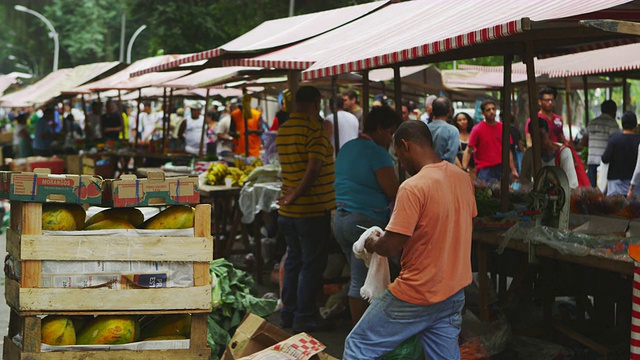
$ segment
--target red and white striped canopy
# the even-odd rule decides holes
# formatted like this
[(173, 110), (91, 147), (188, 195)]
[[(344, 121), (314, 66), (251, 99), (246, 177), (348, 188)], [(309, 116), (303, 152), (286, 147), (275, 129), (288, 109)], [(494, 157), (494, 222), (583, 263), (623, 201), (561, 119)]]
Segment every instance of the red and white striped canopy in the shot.
[[(543, 59), (534, 59), (536, 73), (545, 74), (553, 78), (600, 74), (607, 73), (640, 70), (640, 43), (625, 45), (589, 51), (556, 57)], [(499, 66), (459, 65), (461, 69), (476, 70), (487, 72), (503, 73), (503, 68)], [(517, 63), (512, 65), (512, 73), (521, 74), (526, 74), (526, 66), (522, 63)]]
[(389, 3), (385, 0), (314, 13), (266, 21), (250, 31), (220, 47), (193, 54), (189, 54), (173, 62), (131, 72), (132, 77), (138, 76), (148, 73), (172, 69), (184, 64), (218, 57), (225, 53), (244, 53), (248, 55), (273, 50), (305, 40), (336, 28), (365, 15)]
[[(581, 16), (607, 9), (629, 2), (629, 0), (595, 0), (589, 1), (571, 0), (482, 0), (468, 1), (464, 0), (416, 0), (392, 5), (348, 25), (326, 34), (336, 39), (349, 33), (358, 33), (357, 28), (370, 30), (362, 38), (354, 37), (333, 47), (328, 55), (318, 58), (312, 67), (303, 72), (304, 80), (388, 65), (514, 35), (523, 31), (523, 19), (527, 18), (535, 22)], [(327, 39), (316, 38), (302, 44), (314, 42)]]
[(518, 34), (524, 31), (524, 19), (527, 18), (534, 22), (584, 16), (630, 2), (630, 0), (595, 0), (586, 2), (579, 0), (413, 0), (389, 5), (341, 27), (295, 45), (253, 58), (223, 60), (223, 66), (256, 66), (269, 68), (304, 69), (303, 81), (342, 73), (386, 66), (422, 57), (486, 42)]

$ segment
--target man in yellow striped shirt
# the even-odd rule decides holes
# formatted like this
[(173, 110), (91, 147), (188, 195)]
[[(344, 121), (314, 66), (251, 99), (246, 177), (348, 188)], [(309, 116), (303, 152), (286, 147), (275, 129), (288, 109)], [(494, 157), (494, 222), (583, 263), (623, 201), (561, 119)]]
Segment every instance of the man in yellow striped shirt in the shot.
[(283, 185), (283, 196), (279, 202), (280, 207), (278, 225), (288, 244), (282, 292), (283, 309), (281, 315), (281, 326), (286, 327), (293, 327), (294, 331), (312, 331), (318, 329), (318, 311), (316, 303), (318, 292), (322, 287), (322, 275), (327, 262), (330, 233), (330, 211), (335, 208), (333, 147), (323, 131), (323, 119), (319, 116), (321, 95), (317, 88), (310, 86), (302, 86), (297, 91), (295, 100), (297, 112), (291, 114), (289, 120), (279, 128), (276, 143), (282, 169)]

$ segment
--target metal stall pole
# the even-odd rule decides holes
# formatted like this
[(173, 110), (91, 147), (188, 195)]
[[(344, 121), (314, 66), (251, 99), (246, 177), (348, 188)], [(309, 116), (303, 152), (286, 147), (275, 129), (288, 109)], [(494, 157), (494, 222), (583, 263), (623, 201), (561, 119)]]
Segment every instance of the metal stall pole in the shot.
[[(121, 91), (122, 90), (118, 89), (118, 104), (119, 102), (118, 110), (119, 108), (121, 119), (124, 112), (124, 109), (121, 96)], [(125, 128), (124, 119), (121, 120), (123, 120), (122, 127), (121, 135), (122, 133), (122, 138), (125, 139)]]
[(170, 141), (170, 134), (169, 130), (170, 126), (170, 117), (172, 108), (173, 98), (173, 93), (174, 89), (171, 87), (170, 91), (168, 104), (165, 105), (167, 115), (166, 117), (166, 121), (163, 125), (163, 153), (169, 153)]
[(585, 113), (585, 126), (588, 126), (589, 122), (589, 99), (588, 82), (588, 78), (585, 74), (582, 78), (583, 80), (584, 97)]
[(531, 134), (534, 165), (534, 174), (536, 174), (540, 171), (542, 163), (541, 162), (541, 144), (540, 131), (537, 112), (536, 110), (537, 106), (536, 96), (537, 90), (535, 74), (534, 55), (534, 46), (532, 41), (527, 41), (525, 44), (525, 54), (524, 61), (526, 65), (528, 90), (529, 111), (533, 133)]
[[(512, 81), (511, 74), (512, 68), (513, 54), (506, 54), (503, 59), (503, 90), (501, 98), (502, 116), (502, 163), (501, 191), (500, 204), (501, 212), (507, 212), (509, 205), (509, 191), (511, 171), (510, 170), (510, 149), (509, 144), (510, 132), (511, 116), (510, 101), (512, 89)], [(515, 158), (513, 162), (517, 161)]]
[(623, 113), (631, 109), (630, 104), (630, 92), (629, 85), (627, 77), (623, 77), (622, 81), (623, 91), (623, 102), (622, 111)]
[(134, 144), (134, 148), (137, 148), (138, 144), (141, 139), (140, 128), (140, 122), (139, 118), (142, 111), (139, 106), (142, 104), (142, 96), (141, 89), (138, 89), (139, 94), (138, 95), (137, 107), (136, 118), (136, 131)]
[(569, 130), (569, 141), (571, 142), (573, 141), (572, 126), (572, 113), (570, 97), (571, 87), (571, 82), (569, 77), (565, 77), (565, 101), (567, 109), (567, 119)]
[[(163, 88), (163, 116), (162, 120), (163, 138), (161, 142), (163, 148), (164, 144), (164, 127), (167, 120), (168, 113), (167, 108), (168, 99), (167, 96), (167, 87)], [(157, 152), (160, 147), (159, 146), (156, 150)], [(154, 131), (155, 133), (155, 128)]]
[(366, 70), (362, 72), (362, 83), (361, 106), (363, 110), (362, 127), (361, 131), (363, 131), (370, 109), (369, 108), (370, 87), (369, 80), (369, 72), (370, 71)]
[(336, 158), (337, 158), (340, 146), (339, 139), (338, 113), (336, 97), (338, 93), (337, 76), (331, 76), (331, 91), (332, 95), (330, 100), (332, 105), (333, 111), (333, 117), (334, 121), (333, 122), (334, 144), (335, 150), (334, 148)]
[[(398, 115), (402, 118), (402, 91), (401, 86), (402, 84), (399, 66), (393, 67), (394, 73), (394, 84), (395, 110)], [(401, 184), (405, 179), (405, 172), (402, 166), (398, 160), (398, 177)]]
[[(203, 123), (201, 134), (200, 144), (199, 149), (198, 158), (202, 158), (203, 154), (205, 131), (207, 125), (206, 122), (206, 111), (205, 114), (205, 120)], [(208, 109), (209, 105), (210, 97), (210, 90), (208, 87), (207, 90), (205, 100), (205, 110)]]

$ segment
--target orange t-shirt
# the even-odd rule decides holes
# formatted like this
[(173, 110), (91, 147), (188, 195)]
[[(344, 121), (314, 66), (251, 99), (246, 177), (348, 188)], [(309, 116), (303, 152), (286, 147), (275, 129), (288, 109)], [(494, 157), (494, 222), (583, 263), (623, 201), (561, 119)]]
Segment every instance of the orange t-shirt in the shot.
[[(240, 136), (234, 139), (234, 153), (245, 155), (245, 125), (241, 109), (236, 109), (230, 114), (235, 123), (236, 129)], [(256, 134), (251, 134), (249, 137), (249, 156), (258, 157), (260, 156), (261, 137)], [(261, 125), (260, 123), (261, 113), (255, 109), (251, 109), (252, 117), (247, 122), (249, 130), (259, 130)]]
[(477, 214), (473, 184), (468, 174), (449, 162), (444, 161), (425, 166), (414, 176), (404, 182), (399, 188), (394, 210), (385, 230), (405, 235), (410, 237), (405, 244), (401, 260), (401, 273), (389, 287), (392, 294), (403, 301), (419, 305), (428, 305), (441, 302), (472, 282), (471, 261), (472, 220)]

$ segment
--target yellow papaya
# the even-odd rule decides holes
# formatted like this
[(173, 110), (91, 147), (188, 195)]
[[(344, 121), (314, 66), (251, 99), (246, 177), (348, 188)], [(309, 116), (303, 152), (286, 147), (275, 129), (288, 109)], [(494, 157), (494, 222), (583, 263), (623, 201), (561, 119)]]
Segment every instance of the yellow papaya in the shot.
[(105, 315), (96, 317), (87, 323), (82, 330), (78, 333), (77, 340), (77, 345), (112, 344), (121, 344), (130, 343), (136, 340), (137, 320), (132, 316)]
[(150, 338), (154, 338), (162, 336), (174, 336), (178, 335), (187, 338), (190, 336), (191, 326), (191, 315), (187, 314), (173, 314), (171, 315), (162, 315), (148, 322), (142, 327), (141, 338), (146, 340), (150, 340)]
[(57, 346), (68, 345), (76, 345), (76, 334), (73, 322), (68, 316), (46, 316), (41, 323), (41, 342), (45, 344)]
[(97, 213), (87, 220), (85, 227), (107, 219), (119, 219), (127, 221), (136, 227), (140, 226), (144, 221), (144, 215), (139, 209), (135, 208), (112, 208)]
[(77, 230), (81, 228), (84, 223), (84, 219), (86, 215), (85, 210), (79, 205), (75, 204), (53, 203), (44, 203), (42, 210), (42, 230), (63, 231)]
[(136, 229), (132, 224), (125, 220), (119, 219), (106, 219), (101, 221), (85, 227), (84, 230), (97, 230), (118, 229)]
[(195, 209), (186, 205), (175, 205), (169, 207), (146, 221), (141, 226), (142, 229), (185, 229), (194, 227), (194, 219)]
[(158, 336), (144, 339), (143, 341), (147, 341), (164, 340), (181, 340), (188, 339), (187, 337), (180, 335), (165, 335), (161, 336)]

